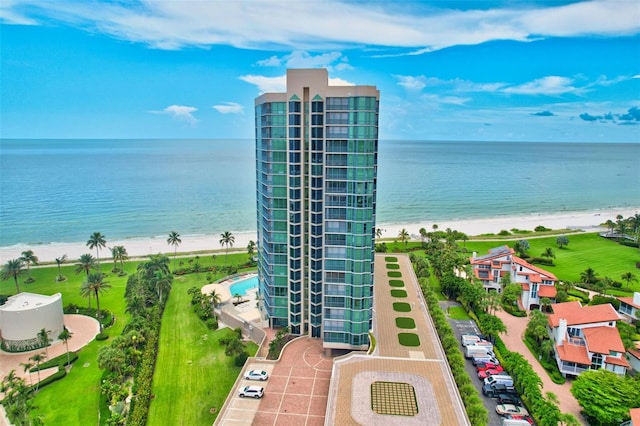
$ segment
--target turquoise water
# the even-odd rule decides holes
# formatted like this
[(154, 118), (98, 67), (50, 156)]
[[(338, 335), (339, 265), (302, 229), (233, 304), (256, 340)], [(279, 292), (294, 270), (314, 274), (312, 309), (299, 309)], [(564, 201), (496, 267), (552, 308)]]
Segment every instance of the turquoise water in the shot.
[[(0, 246), (57, 242), (84, 242), (92, 232), (100, 231), (108, 240), (163, 236), (174, 230), (183, 235), (218, 235), (223, 232), (255, 232), (255, 148), (252, 140), (11, 140), (0, 140)], [(640, 206), (640, 144), (542, 143), (395, 141), (384, 140), (379, 143), (377, 222), (384, 225), (575, 211), (589, 211), (614, 207)]]
[(230, 292), (233, 297), (237, 294), (242, 296), (246, 295), (247, 290), (258, 287), (258, 276), (253, 276), (253, 277), (238, 281), (230, 286)]

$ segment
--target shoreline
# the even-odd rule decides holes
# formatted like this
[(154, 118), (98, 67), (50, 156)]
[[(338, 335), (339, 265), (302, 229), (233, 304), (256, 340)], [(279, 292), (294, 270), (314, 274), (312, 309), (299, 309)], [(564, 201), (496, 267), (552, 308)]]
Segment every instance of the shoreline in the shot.
[[(411, 235), (412, 240), (419, 239), (419, 229), (424, 228), (431, 233), (434, 224), (438, 224), (438, 230), (443, 231), (448, 228), (473, 236), (492, 233), (496, 234), (503, 230), (519, 229), (524, 230), (532, 230), (537, 226), (541, 225), (551, 229), (579, 229), (596, 232), (603, 229), (600, 225), (608, 220), (616, 221), (617, 215), (622, 215), (625, 219), (640, 212), (640, 207), (623, 207), (588, 211), (535, 214), (523, 216), (509, 216), (477, 219), (447, 220), (425, 220), (415, 224), (387, 224), (381, 223), (377, 226), (383, 230), (382, 239), (395, 239), (403, 228)], [(88, 253), (95, 255), (95, 251), (88, 248), (84, 242), (54, 243), (44, 244), (19, 244), (0, 248), (0, 264), (19, 257), (24, 250), (32, 250), (41, 262), (55, 262), (55, 258), (66, 254), (68, 258), (67, 264), (72, 263), (83, 254)], [(166, 243), (168, 236), (122, 239), (111, 241), (107, 240), (107, 246), (100, 251), (100, 259), (110, 259), (109, 247), (123, 245), (131, 258), (147, 256), (151, 254), (163, 253), (172, 256), (174, 248)], [(183, 253), (206, 251), (211, 252), (216, 251), (224, 252), (226, 248), (219, 244), (220, 235), (181, 235), (182, 242), (176, 250)], [(257, 234), (254, 230), (247, 232), (233, 232), (235, 241), (230, 251), (244, 251), (250, 240), (257, 241)]]

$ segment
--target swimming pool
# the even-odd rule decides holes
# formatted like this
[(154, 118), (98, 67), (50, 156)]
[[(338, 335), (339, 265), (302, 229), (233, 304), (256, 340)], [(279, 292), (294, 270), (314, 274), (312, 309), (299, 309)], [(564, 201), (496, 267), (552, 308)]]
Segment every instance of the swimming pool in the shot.
[(232, 296), (238, 294), (242, 296), (246, 295), (247, 290), (252, 289), (258, 286), (258, 275), (241, 280), (231, 285), (229, 289)]

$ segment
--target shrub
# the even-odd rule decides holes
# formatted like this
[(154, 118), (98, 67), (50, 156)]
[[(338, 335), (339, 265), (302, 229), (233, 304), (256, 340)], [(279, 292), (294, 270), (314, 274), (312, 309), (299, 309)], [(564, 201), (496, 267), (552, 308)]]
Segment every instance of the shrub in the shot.
[(236, 367), (242, 367), (245, 363), (248, 357), (248, 354), (245, 352), (243, 352), (239, 354), (234, 358), (234, 363)]
[(101, 341), (105, 340), (109, 338), (108, 334), (104, 333), (101, 332), (96, 335), (95, 340), (100, 341)]
[(407, 296), (407, 292), (404, 290), (391, 290), (391, 296), (394, 297), (399, 297), (406, 298)]
[(414, 329), (415, 327), (415, 322), (412, 318), (406, 317), (399, 317), (395, 318), (396, 325), (398, 328), (409, 329)]
[(390, 280), (389, 283), (392, 287), (404, 287), (404, 282), (401, 280)]
[(213, 330), (217, 330), (219, 325), (218, 326), (218, 322), (216, 318), (210, 318), (206, 320), (206, 325), (208, 329)]
[(411, 307), (409, 304), (409, 303), (400, 302), (397, 302), (393, 303), (393, 309), (398, 312), (409, 312), (411, 311)]
[[(63, 367), (67, 365), (67, 354), (65, 353), (49, 360), (39, 365), (39, 369), (42, 370), (56, 366)], [(75, 352), (69, 352), (69, 363), (71, 364), (78, 359), (78, 354)], [(38, 371), (38, 367), (34, 367), (28, 371), (33, 372)]]
[(387, 274), (388, 277), (393, 278), (398, 278), (402, 277), (402, 276), (401, 272), (397, 271), (388, 271)]
[(420, 345), (420, 341), (418, 335), (417, 335), (413, 333), (399, 333), (398, 335), (399, 343), (404, 346), (415, 347)]
[(32, 388), (38, 387), (38, 389), (40, 389), (47, 385), (59, 380), (65, 377), (66, 375), (66, 371), (64, 367), (60, 366), (58, 372), (57, 372), (52, 375), (41, 381), (37, 385), (33, 385)]
[(540, 225), (533, 229), (537, 232), (541, 232), (550, 231), (551, 229), (545, 227), (541, 225)]
[(400, 269), (400, 265), (398, 264), (393, 263), (390, 263), (386, 264), (387, 269), (396, 270)]
[(533, 257), (530, 259), (530, 263), (535, 264), (539, 264), (551, 266), (555, 266), (554, 265), (553, 259), (540, 257)]
[(509, 231), (505, 230), (501, 230), (498, 234), (498, 235), (503, 236), (508, 236), (512, 234)]
[(399, 258), (391, 256), (386, 256), (385, 259), (386, 262), (397, 262)]
[(606, 296), (598, 295), (594, 295), (589, 305), (597, 305), (606, 304), (608, 303), (612, 305), (616, 311), (618, 310), (620, 306), (620, 302), (617, 298)]

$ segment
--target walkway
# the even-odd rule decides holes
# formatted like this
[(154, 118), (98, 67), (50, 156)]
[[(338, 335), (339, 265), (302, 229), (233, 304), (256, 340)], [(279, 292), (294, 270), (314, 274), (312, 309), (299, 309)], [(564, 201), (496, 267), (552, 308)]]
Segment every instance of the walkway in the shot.
[(529, 319), (528, 317), (515, 317), (499, 309), (495, 315), (502, 320), (509, 333), (500, 336), (506, 346), (510, 351), (520, 353), (527, 359), (541, 379), (543, 384), (543, 393), (550, 392), (554, 393), (558, 399), (561, 412), (573, 414), (577, 420), (585, 424), (580, 413), (581, 408), (574, 396), (570, 392), (572, 382), (568, 381), (561, 385), (554, 383), (550, 378), (548, 374), (523, 342), (523, 338)]

